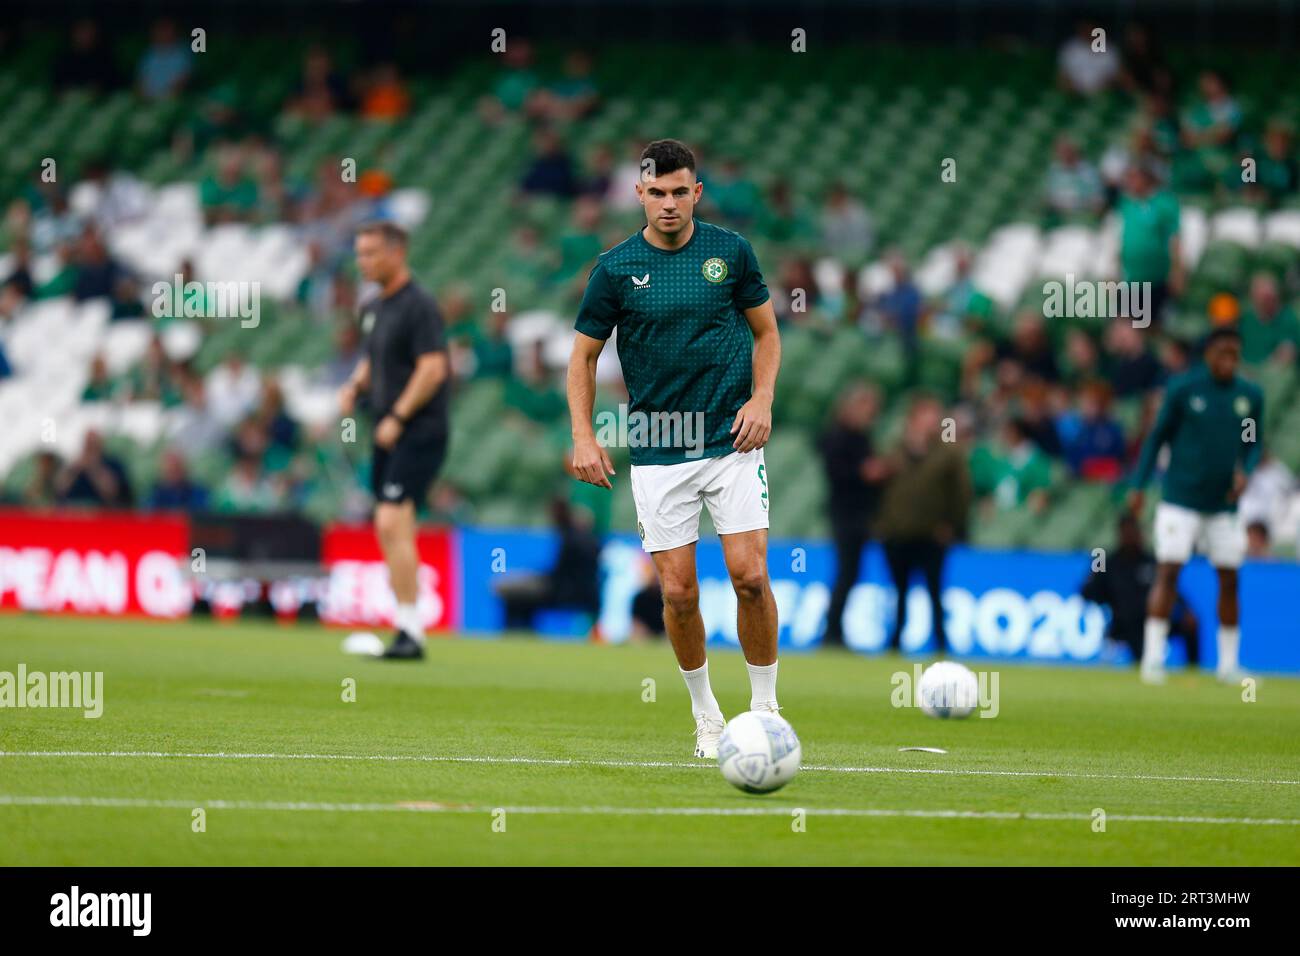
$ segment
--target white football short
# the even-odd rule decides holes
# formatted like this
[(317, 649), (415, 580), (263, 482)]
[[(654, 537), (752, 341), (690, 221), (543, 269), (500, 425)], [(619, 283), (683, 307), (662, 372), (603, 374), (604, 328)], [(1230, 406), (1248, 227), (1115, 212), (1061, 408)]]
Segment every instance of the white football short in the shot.
[(668, 465), (631, 465), (631, 482), (643, 547), (646, 552), (666, 551), (698, 541), (701, 504), (706, 505), (718, 534), (730, 534), (768, 528), (769, 495), (767, 475), (762, 448), (745, 453), (735, 452), (722, 456)]
[(1157, 505), (1154, 522), (1155, 542), (1155, 554), (1158, 562), (1184, 564), (1190, 559), (1194, 551), (1201, 551), (1215, 568), (1237, 568), (1241, 566), (1245, 550), (1245, 534), (1237, 514), (1232, 512), (1205, 513), (1163, 501)]

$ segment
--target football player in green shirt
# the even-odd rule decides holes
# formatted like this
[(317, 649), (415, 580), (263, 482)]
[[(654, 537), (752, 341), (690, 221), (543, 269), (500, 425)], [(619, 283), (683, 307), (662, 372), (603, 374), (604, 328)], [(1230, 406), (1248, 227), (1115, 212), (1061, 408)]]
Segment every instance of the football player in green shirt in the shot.
[(1156, 579), (1149, 596), (1140, 675), (1146, 683), (1163, 683), (1166, 642), (1178, 575), (1196, 548), (1202, 549), (1218, 573), (1218, 679), (1228, 683), (1240, 681), (1238, 571), (1244, 555), (1245, 536), (1236, 512), (1238, 498), (1260, 457), (1263, 408), (1263, 390), (1238, 375), (1242, 340), (1235, 328), (1223, 327), (1213, 330), (1206, 339), (1203, 364), (1169, 381), (1159, 415), (1143, 446), (1129, 496), (1129, 506), (1138, 514), (1161, 447), (1169, 445), (1170, 453), (1155, 519)]
[[(769, 495), (763, 451), (771, 430), (771, 410), (781, 348), (774, 310), (750, 243), (737, 233), (693, 218), (703, 191), (692, 152), (676, 140), (657, 140), (644, 148), (637, 194), (645, 210), (647, 226), (598, 257), (579, 310), (567, 384), (574, 445), (573, 473), (592, 484), (611, 489), (612, 463), (603, 446), (622, 439), (630, 449), (632, 490), (644, 549), (651, 554), (662, 585), (665, 625), (689, 692), (696, 725), (696, 757), (715, 759), (725, 720), (709, 684), (695, 557), (700, 507), (706, 504), (720, 539), (738, 605), (738, 634), (751, 678), (751, 710), (777, 712), (777, 613), (766, 566)], [(606, 341), (614, 332), (630, 403), (620, 414), (620, 437), (592, 427), (596, 365)]]

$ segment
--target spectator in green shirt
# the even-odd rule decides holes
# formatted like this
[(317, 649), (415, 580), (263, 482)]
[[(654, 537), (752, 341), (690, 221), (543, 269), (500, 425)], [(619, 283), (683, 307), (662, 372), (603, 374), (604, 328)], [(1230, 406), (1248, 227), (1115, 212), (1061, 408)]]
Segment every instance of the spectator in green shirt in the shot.
[(216, 171), (203, 180), (200, 187), (200, 198), (207, 224), (247, 221), (252, 218), (259, 201), (258, 188), (254, 180), (245, 173), (242, 153), (234, 147), (227, 147), (218, 155)]
[(1150, 295), (1147, 299), (1149, 310), (1148, 319), (1158, 323), (1169, 296), (1181, 294), (1184, 278), (1179, 242), (1180, 212), (1178, 201), (1171, 192), (1158, 188), (1158, 181), (1152, 169), (1146, 163), (1133, 163), (1126, 174), (1127, 190), (1120, 201), (1118, 210), (1121, 222), (1120, 264), (1123, 280), (1130, 282), (1150, 282)]
[(1295, 363), (1300, 345), (1300, 321), (1289, 307), (1282, 303), (1278, 282), (1270, 272), (1260, 272), (1253, 276), (1250, 288), (1250, 302), (1241, 316), (1242, 357), (1245, 362), (1253, 364), (1268, 362), (1289, 365)]
[(997, 442), (979, 444), (972, 453), (971, 462), (972, 481), (977, 494), (991, 496), (994, 506), (1000, 510), (1010, 510), (1027, 503), (1036, 511), (1042, 511), (1046, 504), (1046, 492), (1052, 481), (1050, 460), (1032, 440), (1027, 424), (1012, 417), (1003, 424)]

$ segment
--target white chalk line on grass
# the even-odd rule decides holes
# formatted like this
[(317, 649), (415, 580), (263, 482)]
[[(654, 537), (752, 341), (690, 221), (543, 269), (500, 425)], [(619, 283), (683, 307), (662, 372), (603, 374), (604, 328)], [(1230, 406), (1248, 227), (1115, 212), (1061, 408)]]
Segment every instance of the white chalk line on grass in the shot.
[[(623, 768), (716, 769), (711, 761), (680, 762), (489, 756), (285, 753), (211, 752), (116, 751), (0, 751), (0, 758), (114, 758), (353, 761), (449, 763)], [(1011, 770), (815, 765), (803, 765), (801, 772), (829, 773), (929, 774), (938, 775), (1126, 780), (1131, 781), (1209, 783), (1300, 786), (1300, 780), (1203, 776), (1105, 773), (1040, 770)]]
[[(808, 808), (768, 806), (744, 807), (626, 807), (593, 805), (563, 806), (478, 806), (428, 801), (331, 803), (327, 802), (230, 800), (191, 800), (72, 796), (0, 795), (0, 807), (14, 806), (147, 809), (247, 810), (281, 812), (387, 812), (487, 814), (503, 811), (508, 814), (537, 815), (754, 817), (765, 816), (789, 817), (796, 811), (819, 817), (951, 819), (1015, 821), (1080, 822), (1093, 820), (1092, 814), (1037, 812), (868, 808)], [(1300, 826), (1300, 819), (1108, 814), (1107, 821), (1207, 825)]]

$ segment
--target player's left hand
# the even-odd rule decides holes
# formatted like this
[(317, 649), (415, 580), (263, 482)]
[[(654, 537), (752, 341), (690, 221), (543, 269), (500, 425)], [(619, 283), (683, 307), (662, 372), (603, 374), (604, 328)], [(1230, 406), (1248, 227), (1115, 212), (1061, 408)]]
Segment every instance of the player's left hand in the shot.
[(771, 433), (771, 408), (770, 403), (755, 397), (746, 402), (739, 410), (730, 432), (736, 436), (732, 447), (743, 453), (764, 447)]
[(377, 446), (386, 450), (391, 450), (395, 445), (400, 437), (403, 430), (402, 423), (392, 415), (385, 415), (378, 424), (375, 431), (374, 440)]

